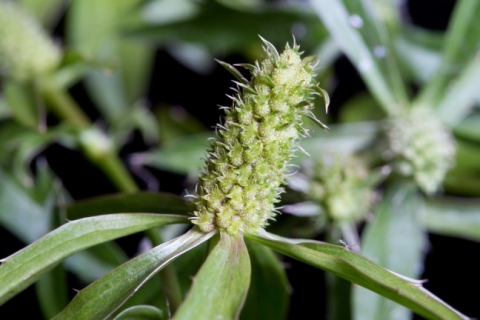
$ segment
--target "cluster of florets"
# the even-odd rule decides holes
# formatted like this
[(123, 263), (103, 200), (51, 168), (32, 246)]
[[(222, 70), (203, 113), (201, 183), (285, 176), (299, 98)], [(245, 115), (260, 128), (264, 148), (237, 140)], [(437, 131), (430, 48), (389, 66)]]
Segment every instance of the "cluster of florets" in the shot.
[(17, 81), (22, 81), (29, 80), (38, 75), (46, 73), (56, 67), (60, 61), (61, 55), (58, 49), (33, 17), (24, 12), (13, 3), (6, 1), (0, 1), (0, 75), (11, 78)]
[(393, 160), (394, 170), (401, 175), (413, 178), (418, 187), (428, 194), (435, 192), (441, 185), (448, 170), (454, 166), (455, 146), (454, 141), (449, 131), (429, 109), (419, 107), (413, 109), (409, 112), (391, 120), (388, 125), (387, 131), (388, 143), (389, 147), (386, 156)]
[(311, 178), (309, 185), (308, 195), (310, 199), (320, 204), (323, 210), (331, 221), (336, 222), (352, 222), (357, 221), (365, 217), (369, 210), (374, 199), (374, 191), (371, 185), (368, 181), (369, 172), (365, 163), (358, 158), (353, 156), (343, 155), (325, 155), (314, 162), (309, 170), (308, 176)]
[(246, 232), (254, 232), (267, 225), (267, 220), (271, 219), (276, 213), (275, 203), (279, 202), (279, 196), (282, 191), (280, 187), (288, 170), (288, 163), (292, 156), (298, 138), (307, 133), (302, 127), (302, 115), (312, 116), (311, 112), (313, 96), (319, 89), (314, 81), (313, 67), (308, 60), (301, 60), (298, 46), (287, 46), (283, 54), (278, 54), (275, 48), (269, 43), (264, 41), (268, 58), (254, 66), (247, 65), (253, 76), (249, 82), (243, 78), (238, 71), (231, 66), (225, 66), (238, 76), (238, 93), (232, 99), (232, 106), (226, 109), (226, 116), (223, 124), (218, 126), (217, 137), (210, 148), (206, 162), (206, 167), (201, 174), (197, 188), (196, 209), (193, 221), (204, 232), (220, 229), (235, 236)]

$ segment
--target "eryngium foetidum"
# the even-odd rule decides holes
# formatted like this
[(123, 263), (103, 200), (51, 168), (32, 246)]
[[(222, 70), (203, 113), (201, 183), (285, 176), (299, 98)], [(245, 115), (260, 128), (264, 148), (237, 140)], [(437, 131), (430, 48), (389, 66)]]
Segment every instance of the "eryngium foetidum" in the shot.
[(282, 191), (281, 185), (289, 169), (288, 164), (298, 146), (297, 139), (307, 133), (303, 126), (303, 116), (314, 118), (312, 112), (314, 95), (318, 94), (328, 99), (323, 90), (318, 87), (314, 77), (314, 67), (309, 58), (302, 60), (298, 45), (288, 46), (280, 55), (271, 44), (264, 40), (267, 58), (259, 63), (244, 66), (251, 70), (252, 77), (250, 82), (243, 78), (238, 71), (231, 66), (224, 64), (241, 81), (237, 83), (237, 94), (232, 97), (232, 105), (225, 109), (226, 115), (224, 123), (217, 128), (217, 136), (210, 148), (206, 161), (206, 166), (200, 176), (195, 203), (196, 207), (192, 220), (204, 232), (219, 229), (233, 235), (256, 231), (266, 226), (268, 221), (276, 214), (275, 206)]

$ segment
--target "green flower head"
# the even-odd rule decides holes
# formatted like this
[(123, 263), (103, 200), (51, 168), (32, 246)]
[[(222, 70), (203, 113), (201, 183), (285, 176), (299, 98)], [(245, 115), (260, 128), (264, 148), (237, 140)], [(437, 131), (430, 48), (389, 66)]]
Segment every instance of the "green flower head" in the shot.
[(303, 127), (303, 115), (316, 120), (311, 111), (315, 94), (323, 96), (327, 104), (328, 99), (324, 91), (318, 87), (314, 77), (314, 67), (311, 63), (312, 59), (301, 59), (298, 45), (287, 46), (280, 55), (270, 43), (263, 39), (268, 58), (259, 63), (245, 66), (253, 73), (249, 82), (232, 66), (221, 63), (239, 79), (237, 94), (232, 97), (232, 105), (226, 111), (226, 116), (223, 124), (218, 126), (217, 137), (211, 146), (207, 158), (205, 168), (201, 174), (197, 188), (196, 209), (192, 220), (202, 231), (207, 232), (217, 229), (236, 235), (254, 232), (268, 224), (268, 220), (273, 218), (276, 212), (275, 204), (279, 202), (279, 196), (283, 190), (281, 186), (289, 169), (288, 163), (297, 145), (298, 138), (308, 133)]
[(436, 115), (427, 108), (419, 107), (411, 110), (407, 113), (393, 119), (388, 123), (387, 134), (388, 143), (387, 158), (392, 158), (394, 170), (399, 174), (413, 179), (420, 189), (429, 194), (434, 193), (441, 185), (448, 170), (454, 166), (455, 147), (454, 140), (447, 128), (445, 128)]
[(17, 81), (24, 81), (45, 73), (55, 68), (60, 61), (61, 56), (59, 50), (53, 43), (38, 23), (29, 15), (20, 9), (16, 4), (6, 1), (0, 1), (0, 75), (11, 78)]
[(365, 163), (355, 156), (334, 154), (328, 154), (315, 160), (311, 167), (306, 167), (309, 169), (308, 176), (310, 176), (308, 197), (321, 205), (330, 220), (334, 222), (354, 222), (360, 220), (366, 216), (374, 200), (374, 192), (371, 184), (368, 182), (370, 173)]

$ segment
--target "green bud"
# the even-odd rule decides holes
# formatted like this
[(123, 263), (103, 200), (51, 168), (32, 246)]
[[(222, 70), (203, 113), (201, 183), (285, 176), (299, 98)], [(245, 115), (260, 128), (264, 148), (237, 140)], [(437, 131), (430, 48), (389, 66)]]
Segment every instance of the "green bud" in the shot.
[(0, 75), (11, 78), (17, 81), (24, 81), (29, 80), (38, 75), (44, 74), (55, 68), (58, 64), (61, 57), (59, 49), (58, 49), (35, 19), (11, 2), (0, 1)]
[(264, 40), (265, 48), (268, 58), (248, 68), (252, 71), (252, 81), (245, 80), (235, 68), (222, 62), (224, 66), (238, 78), (238, 94), (232, 98), (232, 106), (227, 110), (224, 125), (219, 125), (217, 139), (211, 146), (206, 163), (206, 167), (200, 177), (197, 188), (196, 209), (192, 220), (202, 231), (207, 232), (218, 229), (235, 236), (245, 233), (252, 233), (266, 226), (275, 214), (275, 206), (283, 189), (280, 187), (288, 171), (288, 162), (292, 158), (299, 137), (306, 131), (302, 128), (304, 115), (312, 117), (313, 97), (319, 91), (315, 81), (313, 67), (309, 61), (302, 61), (298, 46), (289, 47), (288, 43), (283, 53), (279, 54), (271, 44)]
[(434, 193), (441, 185), (448, 170), (454, 166), (455, 146), (453, 138), (449, 131), (429, 109), (419, 107), (412, 110), (408, 113), (395, 118), (390, 121), (387, 128), (388, 148), (386, 154), (387, 158), (392, 159), (394, 170), (400, 175), (412, 178), (420, 189), (429, 194)]
[(328, 216), (330, 220), (337, 222), (352, 222), (357, 221), (365, 217), (371, 207), (374, 197), (374, 191), (369, 183), (367, 183), (369, 172), (365, 164), (360, 159), (353, 156), (337, 155), (326, 155), (315, 161), (309, 171), (308, 175), (311, 179), (309, 187), (309, 198), (320, 204)]

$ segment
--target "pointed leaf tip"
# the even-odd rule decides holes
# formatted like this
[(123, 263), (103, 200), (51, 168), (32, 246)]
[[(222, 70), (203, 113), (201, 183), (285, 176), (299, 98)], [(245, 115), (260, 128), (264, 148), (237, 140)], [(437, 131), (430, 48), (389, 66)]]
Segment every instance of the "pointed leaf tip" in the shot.
[(217, 62), (233, 75), (234, 75), (236, 79), (245, 84), (248, 84), (248, 80), (244, 77), (243, 76), (239, 70), (230, 64), (227, 63), (217, 59), (214, 60)]
[(279, 54), (277, 50), (274, 45), (262, 37), (263, 36), (258, 35), (259, 37), (262, 41), (265, 44), (267, 53), (268, 53), (273, 57), (274, 61), (278, 61), (280, 58)]

